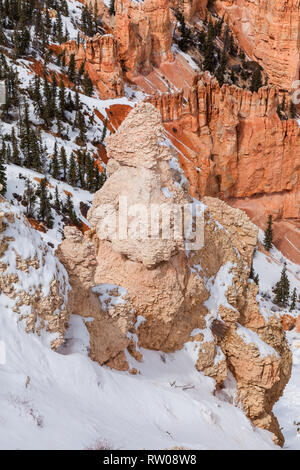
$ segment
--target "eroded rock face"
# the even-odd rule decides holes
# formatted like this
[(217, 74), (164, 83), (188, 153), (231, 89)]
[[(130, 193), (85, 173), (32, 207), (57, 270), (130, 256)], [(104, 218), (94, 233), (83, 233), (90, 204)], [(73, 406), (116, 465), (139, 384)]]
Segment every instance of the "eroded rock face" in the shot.
[(24, 320), (26, 331), (45, 336), (52, 348), (56, 349), (62, 344), (69, 314), (66, 305), (69, 286), (66, 272), (62, 265), (56, 260), (50, 250), (42, 241), (38, 233), (30, 227), (29, 223), (22, 213), (1, 198), (0, 203), (0, 292), (2, 296), (3, 307), (6, 303), (18, 316), (19, 321)]
[(70, 41), (60, 46), (55, 46), (56, 53), (65, 50), (66, 64), (68, 65), (71, 55), (75, 54), (76, 67), (78, 70), (80, 66), (84, 61), (86, 71), (100, 94), (101, 99), (117, 98), (124, 95), (124, 85), (121, 67), (118, 58), (118, 47), (117, 42), (111, 34), (103, 35), (98, 34), (92, 38), (86, 38), (84, 43), (82, 42), (78, 45), (76, 41)]
[(228, 18), (230, 26), (236, 34), (241, 46), (251, 58), (258, 61), (263, 67), (269, 78), (269, 82), (290, 91), (293, 80), (299, 80), (299, 38), (300, 4), (299, 0), (215, 0), (214, 6), (221, 17), (224, 13), (226, 18)]
[[(160, 115), (150, 103), (140, 103), (128, 116), (115, 134), (106, 139), (110, 158), (108, 168), (109, 178), (96, 196), (87, 217), (93, 228), (84, 236), (75, 228), (65, 228), (65, 239), (59, 248), (58, 255), (69, 273), (72, 292), (70, 296), (70, 307), (74, 313), (93, 318), (88, 324), (91, 340), (91, 357), (101, 363), (123, 370), (138, 371), (138, 363), (142, 358), (142, 348), (171, 352), (184, 348), (193, 348), (196, 357), (195, 364), (198, 370), (214, 378), (220, 388), (230, 369), (236, 379), (238, 396), (248, 417), (259, 426), (274, 432), (278, 443), (282, 443), (283, 439), (277, 421), (272, 413), (272, 407), (282, 392), (290, 374), (291, 355), (279, 323), (267, 322), (260, 313), (256, 301), (256, 285), (248, 280), (253, 254), (257, 241), (257, 229), (242, 211), (230, 207), (224, 202), (207, 196), (201, 203), (191, 199), (185, 178), (173, 151), (163, 145), (163, 130)], [(148, 239), (142, 230), (136, 238), (131, 228), (138, 226), (145, 211), (150, 215), (151, 203), (184, 206), (191, 203), (201, 216), (197, 231), (204, 233), (204, 242), (189, 250), (186, 237), (180, 240), (169, 238)], [(114, 239), (111, 222), (115, 213), (119, 220), (121, 210), (120, 197), (127, 196), (130, 208), (133, 203), (142, 204), (143, 212), (129, 213), (127, 238)], [(199, 221), (193, 217), (194, 224)]]
[(163, 62), (173, 60), (173, 55), (171, 51), (172, 37), (172, 26), (170, 16), (170, 5), (169, 0), (146, 0), (140, 3), (129, 0), (121, 0), (116, 3), (116, 18), (115, 35), (118, 41), (120, 49), (120, 60), (129, 78), (139, 72), (146, 73), (150, 72), (153, 66), (158, 66)]
[(184, 15), (185, 19), (189, 21), (189, 20), (193, 18), (195, 14), (200, 16), (203, 17), (205, 16), (208, 0), (171, 0), (171, 4), (173, 8), (180, 10)]
[[(272, 87), (262, 87), (257, 94), (234, 86), (224, 85), (221, 90), (216, 80), (210, 78), (206, 73), (196, 78), (190, 92), (189, 104), (184, 107), (181, 93), (154, 96), (150, 100), (160, 111), (173, 143), (186, 158), (179, 159), (189, 180), (194, 194), (199, 196), (208, 195), (221, 197), (234, 206), (243, 208), (253, 220), (264, 229), (268, 214), (272, 214), (275, 222), (282, 225), (278, 242), (281, 249), (297, 262), (297, 251), (290, 245), (284, 244), (283, 232), (296, 247), (299, 242), (299, 230), (297, 234), (300, 219), (300, 133), (297, 121), (292, 119), (281, 121), (276, 112), (278, 104), (283, 102), (283, 94), (279, 89)], [(286, 109), (289, 109), (289, 97), (285, 95)], [(280, 227), (275, 227), (278, 234)]]

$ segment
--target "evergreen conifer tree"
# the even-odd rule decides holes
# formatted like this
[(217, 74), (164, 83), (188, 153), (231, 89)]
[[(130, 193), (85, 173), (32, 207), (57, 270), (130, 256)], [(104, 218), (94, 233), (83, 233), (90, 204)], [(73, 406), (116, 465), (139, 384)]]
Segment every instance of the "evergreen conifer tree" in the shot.
[[(6, 171), (5, 158), (5, 154), (2, 150), (0, 153), (0, 184), (2, 185), (2, 189), (0, 190), (0, 194), (5, 195), (7, 188), (7, 180)], [(5, 146), (4, 144), (4, 148), (5, 150)]]
[(261, 68), (258, 66), (257, 66), (254, 71), (252, 76), (250, 90), (253, 92), (257, 92), (260, 87), (262, 87), (262, 79)]
[(281, 273), (281, 277), (274, 288), (275, 296), (274, 302), (279, 305), (284, 307), (287, 305), (289, 298), (290, 288), (289, 279), (288, 279), (286, 271), (287, 271), (286, 267), (286, 263), (284, 263), (284, 266)]
[(271, 247), (272, 247), (273, 239), (272, 219), (272, 215), (269, 215), (268, 220), (267, 229), (265, 230), (264, 241), (264, 246), (267, 251), (270, 251)]
[(295, 310), (296, 306), (297, 297), (297, 293), (296, 288), (294, 288), (291, 299), (291, 303), (290, 310), (291, 311)]
[(65, 148), (62, 146), (60, 150), (60, 165), (63, 171), (63, 179), (66, 180), (67, 174), (67, 160)]
[(112, 15), (110, 16), (115, 15), (115, 0), (110, 0), (109, 7), (109, 14)]

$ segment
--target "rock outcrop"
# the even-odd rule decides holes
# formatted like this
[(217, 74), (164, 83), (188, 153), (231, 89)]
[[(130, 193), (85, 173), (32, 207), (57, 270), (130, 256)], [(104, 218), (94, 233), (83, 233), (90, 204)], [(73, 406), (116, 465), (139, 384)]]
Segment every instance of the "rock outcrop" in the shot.
[[(26, 331), (37, 334), (49, 343), (53, 349), (57, 349), (63, 341), (69, 315), (66, 305), (69, 286), (67, 273), (63, 267), (54, 257), (49, 248), (44, 243), (37, 232), (31, 228), (29, 223), (20, 211), (1, 198), (0, 203), (0, 292), (2, 299), (2, 305), (11, 308), (18, 316), (18, 321), (24, 321)], [(5, 315), (5, 310), (0, 312)]]
[(172, 37), (172, 26), (170, 14), (170, 5), (169, 0), (146, 0), (142, 2), (136, 2), (129, 0), (119, 0), (116, 4), (116, 17), (115, 36), (119, 42), (120, 61), (129, 78), (140, 72), (147, 73), (151, 71), (153, 66), (158, 66), (163, 62), (173, 60), (173, 55), (171, 51)]
[[(166, 128), (173, 143), (181, 153), (180, 161), (191, 184), (193, 193), (199, 196), (208, 195), (221, 197), (233, 205), (245, 209), (251, 218), (263, 228), (268, 214), (272, 214), (275, 221), (281, 224), (290, 241), (297, 246), (297, 228), (300, 222), (300, 128), (295, 119), (280, 120), (277, 113), (277, 108), (285, 99), (287, 111), (289, 107), (289, 97), (275, 87), (263, 87), (256, 93), (233, 86), (225, 85), (220, 89), (217, 81), (206, 74), (196, 78), (190, 92), (188, 105), (184, 106), (181, 93), (159, 95), (150, 99), (151, 103), (160, 110)], [(280, 235), (279, 240), (281, 249), (286, 248), (289, 255), (297, 262), (297, 251), (283, 245)]]
[(117, 98), (124, 95), (124, 85), (121, 67), (119, 62), (118, 53), (118, 46), (117, 42), (111, 34), (102, 35), (98, 34), (92, 38), (87, 38), (78, 45), (76, 41), (70, 41), (60, 46), (51, 46), (57, 54), (64, 51), (67, 66), (71, 56), (74, 53), (77, 70), (84, 62), (84, 68), (98, 90), (101, 99)]
[(213, 5), (220, 16), (224, 14), (226, 19), (238, 38), (240, 45), (252, 59), (257, 60), (262, 66), (267, 74), (270, 83), (290, 91), (293, 80), (299, 80), (299, 68), (300, 58), (299, 54), (300, 26), (300, 0), (216, 0)]
[(204, 18), (208, 1), (209, 0), (171, 0), (170, 2), (173, 8), (180, 10), (183, 14), (186, 20), (191, 20), (194, 16), (195, 15), (199, 15)]
[(234, 209), (217, 199), (206, 197), (201, 203), (190, 196), (187, 183), (174, 152), (164, 145), (164, 131), (158, 111), (150, 103), (140, 103), (131, 112), (116, 132), (107, 139), (108, 163), (108, 180), (96, 194), (87, 218), (93, 228), (83, 236), (76, 228), (65, 228), (65, 239), (59, 248), (57, 254), (69, 273), (72, 289), (69, 307), (75, 313), (89, 317), (88, 327), (90, 334), (91, 357), (101, 363), (137, 374), (143, 347), (168, 353), (184, 348), (191, 348), (194, 352), (196, 369), (215, 379), (217, 387), (221, 387), (230, 369), (237, 381), (237, 398), (248, 416), (256, 425), (269, 430), (276, 435), (276, 441), (282, 444), (283, 438), (277, 421), (272, 412), (273, 405), (282, 393), (291, 371), (291, 355), (280, 324), (274, 318), (268, 323), (260, 313), (256, 301), (257, 288), (255, 284), (248, 280), (253, 254), (257, 241), (257, 229), (242, 211)]

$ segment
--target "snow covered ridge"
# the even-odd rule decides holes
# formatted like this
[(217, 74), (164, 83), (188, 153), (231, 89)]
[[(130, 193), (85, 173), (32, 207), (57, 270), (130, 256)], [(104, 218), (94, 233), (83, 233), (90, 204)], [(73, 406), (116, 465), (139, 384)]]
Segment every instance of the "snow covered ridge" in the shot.
[(45, 341), (55, 349), (62, 343), (66, 321), (68, 316), (66, 304), (69, 287), (67, 274), (65, 269), (55, 257), (51, 249), (42, 240), (38, 231), (32, 229), (28, 221), (17, 207), (11, 205), (2, 198), (0, 204), (0, 305), (14, 311), (20, 321), (24, 321), (25, 331), (40, 334)]

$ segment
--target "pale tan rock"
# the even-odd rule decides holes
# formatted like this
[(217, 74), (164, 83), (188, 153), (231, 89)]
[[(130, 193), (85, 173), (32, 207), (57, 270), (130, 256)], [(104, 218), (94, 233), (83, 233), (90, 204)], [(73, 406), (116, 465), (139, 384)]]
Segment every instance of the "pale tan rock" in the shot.
[[(202, 208), (204, 216), (198, 230), (204, 230), (204, 244), (187, 253), (185, 247), (170, 240), (131, 239), (130, 234), (127, 239), (119, 241), (104, 232), (102, 204), (109, 204), (106, 214), (109, 218), (120, 209), (118, 196), (125, 195), (133, 203), (142, 203), (145, 212), (152, 203), (187, 203), (191, 201), (187, 187), (178, 185), (180, 171), (174, 169), (174, 154), (162, 144), (162, 126), (158, 111), (149, 103), (140, 103), (128, 116), (115, 134), (106, 140), (110, 160), (108, 180), (96, 195), (87, 217), (93, 229), (84, 237), (69, 229), (65, 232), (66, 238), (58, 249), (58, 256), (69, 272), (72, 289), (71, 299), (73, 312), (95, 318), (88, 325), (91, 338), (91, 356), (99, 362), (121, 370), (138, 369), (137, 362), (142, 359), (139, 347), (167, 352), (178, 351), (188, 344), (198, 352), (197, 369), (214, 378), (218, 387), (222, 387), (229, 368), (237, 380), (238, 396), (248, 417), (258, 425), (275, 433), (280, 444), (283, 440), (278, 424), (272, 413), (272, 407), (282, 392), (290, 374), (291, 357), (281, 325), (273, 322), (266, 324), (258, 309), (254, 284), (248, 280), (254, 249), (257, 243), (257, 230), (244, 212), (232, 208), (222, 201), (211, 197), (204, 198)], [(240, 325), (252, 334), (253, 342), (246, 341), (240, 333)], [(104, 288), (107, 305), (100, 300)], [(262, 354), (260, 347), (262, 343), (268, 353)], [(139, 216), (132, 215), (132, 219), (135, 223)], [(164, 193), (163, 188), (168, 188), (169, 193)], [(100, 294), (97, 299), (95, 288)], [(215, 287), (215, 294), (210, 297)]]

